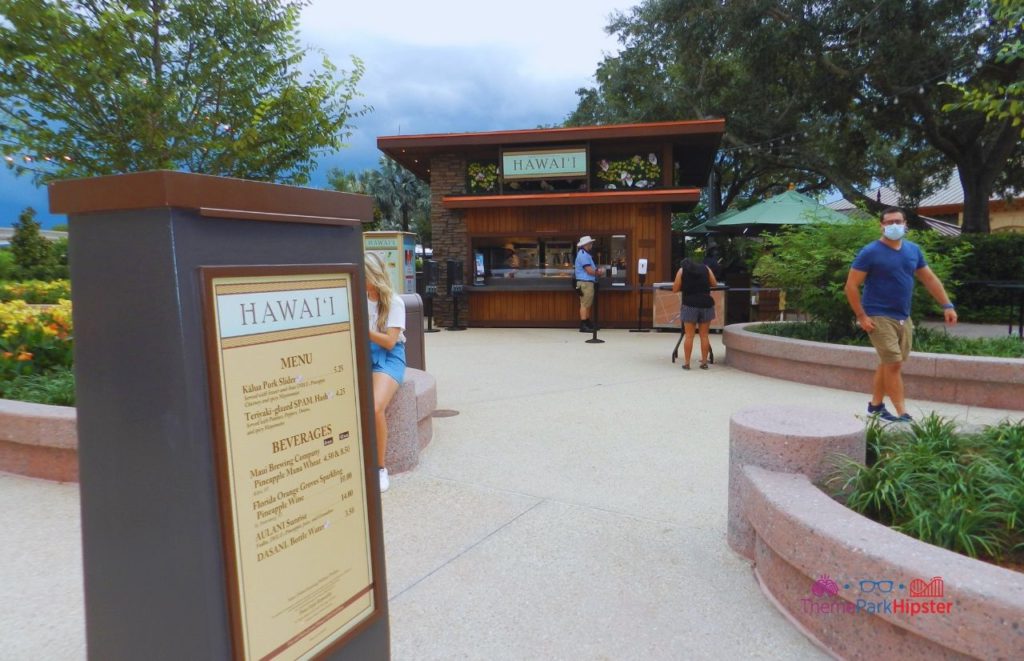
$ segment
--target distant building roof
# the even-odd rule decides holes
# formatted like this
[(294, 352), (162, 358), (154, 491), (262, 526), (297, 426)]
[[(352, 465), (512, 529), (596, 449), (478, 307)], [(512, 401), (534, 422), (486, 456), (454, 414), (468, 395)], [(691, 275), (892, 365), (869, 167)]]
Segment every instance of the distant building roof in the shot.
[[(922, 199), (918, 205), (918, 209), (924, 212), (932, 211), (937, 214), (951, 213), (960, 211), (949, 207), (962, 207), (964, 200), (963, 189), (958, 175), (954, 172), (943, 188)], [(899, 192), (893, 188), (882, 186), (870, 190), (865, 194), (888, 206), (899, 206)], [(826, 206), (839, 211), (845, 211), (854, 209), (855, 205), (844, 198), (830, 203)], [(989, 202), (1002, 200), (1000, 196), (992, 195)]]
[[(0, 227), (0, 245), (8, 245), (15, 232), (14, 227)], [(40, 234), (46, 239), (53, 241), (63, 238), (67, 238), (67, 232), (50, 230), (40, 230)]]

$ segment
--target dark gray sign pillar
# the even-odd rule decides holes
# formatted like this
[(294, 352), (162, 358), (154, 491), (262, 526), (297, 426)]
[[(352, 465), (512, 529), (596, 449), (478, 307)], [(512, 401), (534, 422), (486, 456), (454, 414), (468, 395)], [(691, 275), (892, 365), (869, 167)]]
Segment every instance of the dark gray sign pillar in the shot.
[[(75, 331), (75, 356), (88, 658), (106, 661), (148, 659), (237, 659), (231, 633), (216, 474), (214, 438), (205, 351), (200, 266), (362, 263), (361, 221), (372, 220), (372, 202), (364, 196), (181, 173), (163, 171), (58, 182), (50, 188), (51, 212), (68, 214)], [(324, 659), (387, 659), (390, 651), (386, 597), (378, 601), (379, 613)], [(371, 535), (381, 535), (379, 491), (368, 487)], [(382, 538), (373, 557), (377, 580), (386, 595)], [(360, 389), (368, 388), (369, 373), (360, 375)]]

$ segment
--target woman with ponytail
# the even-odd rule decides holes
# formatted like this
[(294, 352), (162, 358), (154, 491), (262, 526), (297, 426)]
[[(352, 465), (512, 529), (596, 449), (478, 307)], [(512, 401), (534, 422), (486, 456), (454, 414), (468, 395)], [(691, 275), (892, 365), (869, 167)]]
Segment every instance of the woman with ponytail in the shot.
[(389, 477), (385, 463), (388, 433), (386, 419), (386, 409), (402, 382), (406, 366), (405, 351), (405, 306), (403, 301), (393, 290), (383, 263), (375, 253), (366, 253), (365, 258), (366, 290), (369, 319), (369, 329), (372, 370), (372, 378), (380, 486), (382, 492), (389, 488)]

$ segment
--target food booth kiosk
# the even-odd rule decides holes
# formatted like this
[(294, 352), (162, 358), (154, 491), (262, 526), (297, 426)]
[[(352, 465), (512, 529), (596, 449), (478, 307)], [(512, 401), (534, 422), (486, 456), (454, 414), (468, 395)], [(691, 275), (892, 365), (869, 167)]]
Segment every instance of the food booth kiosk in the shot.
[[(460, 264), (464, 294), (454, 298), (449, 294), (447, 269), (440, 269), (434, 311), (439, 327), (453, 323), (453, 301), (459, 305), (459, 319), (471, 326), (526, 327), (577, 327), (579, 300), (573, 287), (573, 266), (578, 238), (589, 234), (596, 239), (592, 254), (604, 275), (598, 280), (598, 322), (605, 327), (636, 327), (641, 294), (636, 265), (641, 258), (648, 260), (647, 282), (671, 281), (671, 213), (690, 210), (698, 201), (725, 129), (723, 119), (470, 133), (382, 136), (377, 147), (430, 185), (433, 256), (442, 266), (451, 259)], [(642, 324), (651, 327), (651, 295), (645, 297)]]

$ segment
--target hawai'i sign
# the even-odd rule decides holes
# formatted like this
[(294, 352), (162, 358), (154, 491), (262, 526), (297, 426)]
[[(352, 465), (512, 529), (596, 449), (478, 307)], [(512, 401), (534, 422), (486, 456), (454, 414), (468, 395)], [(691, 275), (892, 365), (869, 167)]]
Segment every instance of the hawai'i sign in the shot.
[(587, 176), (587, 151), (585, 147), (566, 147), (561, 148), (521, 151), (503, 151), (502, 156), (502, 173), (505, 180), (548, 178), (570, 178)]

